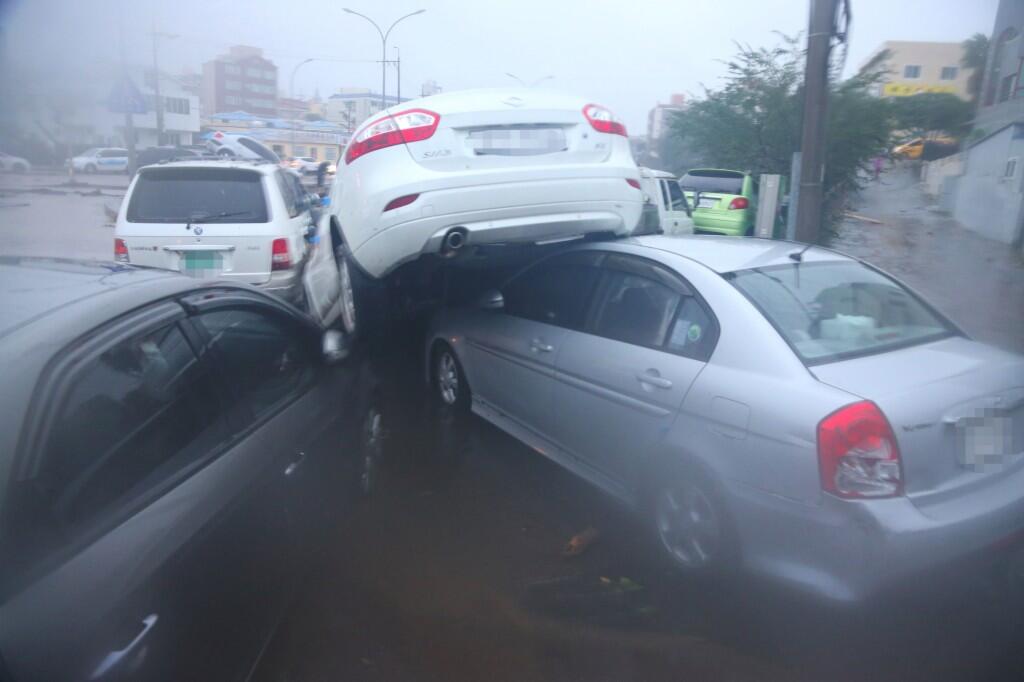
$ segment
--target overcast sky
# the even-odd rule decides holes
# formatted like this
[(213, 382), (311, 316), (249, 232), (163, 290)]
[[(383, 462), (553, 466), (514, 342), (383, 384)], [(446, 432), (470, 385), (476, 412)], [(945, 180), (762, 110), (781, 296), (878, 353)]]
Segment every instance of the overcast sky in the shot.
[[(676, 92), (699, 96), (703, 84), (714, 88), (737, 41), (757, 46), (776, 43), (775, 31), (791, 34), (806, 30), (808, 0), (513, 0), (125, 0), (0, 0), (0, 58), (40, 60), (57, 64), (112, 61), (119, 57), (119, 32), (123, 26), (128, 60), (151, 64), (150, 31), (155, 21), (160, 30), (179, 35), (160, 46), (166, 70), (201, 69), (201, 64), (233, 44), (260, 45), (280, 69), (279, 89), (286, 92), (292, 68), (307, 56), (319, 59), (300, 68), (295, 79), (297, 93), (309, 96), (317, 87), (323, 97), (344, 86), (380, 88), (380, 38), (370, 24), (341, 10), (346, 6), (368, 15), (384, 26), (402, 15), (423, 8), (426, 13), (409, 18), (394, 29), (388, 43), (402, 50), (402, 96), (418, 95), (423, 80), (434, 79), (446, 90), (515, 84), (505, 73), (512, 72), (527, 82), (553, 75), (543, 86), (577, 92), (612, 108), (634, 133), (644, 132), (648, 109)], [(856, 66), (883, 40), (961, 41), (976, 32), (991, 33), (998, 0), (851, 0), (853, 20), (847, 71)], [(389, 92), (394, 94), (394, 70), (389, 71)]]

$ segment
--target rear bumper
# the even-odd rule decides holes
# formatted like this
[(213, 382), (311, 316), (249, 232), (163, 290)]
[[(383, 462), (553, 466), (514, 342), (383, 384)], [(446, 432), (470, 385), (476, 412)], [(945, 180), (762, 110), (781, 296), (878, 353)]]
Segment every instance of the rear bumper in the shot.
[(808, 506), (748, 489), (735, 495), (733, 510), (745, 562), (750, 569), (832, 601), (852, 603), (861, 602), (888, 589), (940, 587), (944, 593), (972, 587), (987, 576), (986, 569), (1009, 552), (1024, 545), (1024, 481), (1015, 480), (1016, 491), (976, 504), (958, 502), (939, 518), (924, 514), (908, 498), (868, 501), (847, 501), (824, 495), (820, 505)]
[(515, 242), (521, 243), (571, 238), (597, 232), (607, 232), (623, 235), (630, 233), (639, 222), (642, 206), (641, 192), (627, 184), (622, 177), (604, 177), (490, 184), (424, 192), (412, 204), (381, 215), (377, 229), (363, 240), (367, 226), (342, 225), (347, 243), (355, 245), (352, 254), (358, 265), (372, 277), (383, 277), (403, 263), (425, 254), (440, 252), (443, 236), (454, 227), (465, 228), (467, 246)]
[(715, 212), (696, 210), (693, 214), (694, 229), (732, 236), (740, 236), (745, 235), (751, 223), (744, 211), (737, 212), (733, 215), (722, 215)]

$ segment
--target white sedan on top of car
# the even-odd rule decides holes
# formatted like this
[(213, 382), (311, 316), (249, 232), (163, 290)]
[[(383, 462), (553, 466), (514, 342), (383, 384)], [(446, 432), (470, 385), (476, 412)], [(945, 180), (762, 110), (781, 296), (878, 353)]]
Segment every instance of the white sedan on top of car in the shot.
[[(427, 254), (453, 255), (466, 247), (513, 243), (540, 243), (577, 238), (594, 233), (628, 235), (639, 222), (643, 201), (639, 172), (629, 146), (626, 129), (607, 108), (575, 95), (528, 89), (495, 89), (446, 93), (396, 105), (357, 129), (340, 162), (330, 200), (330, 217), (343, 239), (344, 260), (375, 280), (387, 276), (399, 266)], [(355, 321), (349, 314), (345, 323), (351, 327)]]

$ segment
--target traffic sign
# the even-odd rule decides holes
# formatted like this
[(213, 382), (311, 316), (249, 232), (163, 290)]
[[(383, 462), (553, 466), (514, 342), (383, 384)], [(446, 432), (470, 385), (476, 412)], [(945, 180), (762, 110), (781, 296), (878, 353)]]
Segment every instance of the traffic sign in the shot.
[(108, 98), (108, 107), (110, 111), (119, 113), (142, 114), (147, 113), (147, 105), (144, 97), (127, 75), (121, 77), (114, 85)]

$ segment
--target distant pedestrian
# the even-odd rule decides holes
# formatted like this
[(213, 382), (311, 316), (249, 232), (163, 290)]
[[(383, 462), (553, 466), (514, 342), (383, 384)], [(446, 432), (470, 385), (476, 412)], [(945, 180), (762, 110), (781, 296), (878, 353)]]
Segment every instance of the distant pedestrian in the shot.
[(329, 164), (326, 160), (317, 165), (316, 178), (317, 187), (320, 188), (324, 186), (324, 184)]
[(885, 160), (882, 155), (877, 155), (873, 160), (874, 180), (877, 181), (880, 179), (880, 174), (883, 169)]

